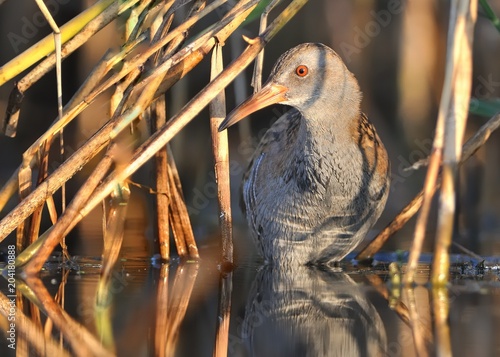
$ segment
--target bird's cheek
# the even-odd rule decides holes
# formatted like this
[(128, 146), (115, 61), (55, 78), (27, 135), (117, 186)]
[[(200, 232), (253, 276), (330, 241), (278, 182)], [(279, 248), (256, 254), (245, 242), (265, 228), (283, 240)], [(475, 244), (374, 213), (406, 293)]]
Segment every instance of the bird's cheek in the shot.
[(284, 102), (282, 103), (288, 105), (293, 106), (299, 108), (301, 108), (307, 105), (305, 98), (299, 95), (300, 96), (295, 96), (291, 97), (294, 99), (290, 99), (286, 102)]

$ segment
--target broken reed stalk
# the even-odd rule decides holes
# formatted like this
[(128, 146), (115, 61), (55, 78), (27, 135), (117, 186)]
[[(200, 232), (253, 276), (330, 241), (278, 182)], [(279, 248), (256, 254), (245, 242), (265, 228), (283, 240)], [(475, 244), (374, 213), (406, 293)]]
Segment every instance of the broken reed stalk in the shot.
[[(171, 196), (169, 187), (167, 169), (168, 171), (167, 156), (167, 148), (163, 146), (155, 155), (156, 194), (156, 223), (157, 235), (159, 243), (160, 255), (163, 260), (168, 261), (170, 257), (169, 253), (170, 251), (169, 214), (170, 198)], [(153, 132), (157, 130), (166, 123), (166, 107), (165, 98), (161, 96), (155, 103), (152, 124), (154, 128)]]
[[(189, 256), (194, 259), (198, 259), (199, 255), (186, 206), (184, 202), (180, 178), (171, 151), (165, 145), (155, 156), (156, 160), (157, 202), (157, 228), (161, 259), (169, 260), (169, 219), (172, 223), (172, 229), (177, 250), (180, 257)], [(154, 69), (172, 57), (178, 47), (185, 41), (189, 32), (186, 30), (171, 41), (164, 51), (158, 51), (154, 58)], [(164, 95), (151, 104), (151, 109), (154, 113), (153, 117), (155, 122), (153, 133), (166, 123), (166, 108)], [(184, 22), (197, 16), (205, 7), (205, 1), (197, 0), (192, 6), (187, 18)], [(173, 17), (169, 16), (157, 30), (154, 38), (158, 40), (166, 35)], [(153, 97), (162, 81), (160, 80), (151, 87), (149, 95)], [(173, 2), (166, 5), (171, 6)]]
[(444, 134), (445, 138), (443, 154), (442, 184), (438, 212), (438, 223), (431, 276), (431, 280), (434, 286), (447, 284), (449, 279), (449, 252), (452, 240), (456, 205), (455, 196), (455, 187), (458, 169), (458, 165), (460, 161), (463, 138), (467, 121), (472, 83), (472, 55), (473, 35), (477, 12), (477, 0), (455, 0), (452, 4), (452, 13), (451, 17), (453, 22), (453, 42), (449, 52), (453, 59), (451, 63), (453, 76), (451, 100), (449, 110), (450, 114), (446, 115)]
[[(232, 217), (230, 197), (230, 179), (229, 152), (227, 131), (218, 132), (218, 128), (226, 116), (226, 104), (224, 91), (221, 91), (213, 100), (209, 105), (210, 117), (210, 123), (214, 161), (215, 176), (218, 190), (217, 194), (219, 207), (219, 222), (221, 230), (222, 244), (222, 259), (223, 263), (233, 264)], [(222, 44), (216, 44), (213, 50), (211, 62), (211, 71), (210, 80), (214, 80), (215, 77), (221, 73), (223, 69)]]
[(172, 230), (179, 257), (185, 257), (189, 256), (194, 259), (198, 259), (199, 255), (188, 213), (182, 191), (181, 183), (177, 168), (171, 151), (169, 146), (167, 144), (167, 169), (170, 193), (170, 201), (169, 218), (172, 225)]
[[(169, 217), (170, 195), (167, 170), (168, 170), (167, 159), (167, 149), (165, 146), (155, 154), (154, 168), (155, 172), (156, 186), (155, 205), (156, 203), (156, 234), (159, 244), (160, 255), (162, 260), (168, 261), (170, 257), (170, 236)], [(150, 129), (153, 133), (166, 123), (166, 103), (165, 96), (160, 96), (152, 105), (150, 111)], [(161, 24), (153, 24), (155, 34), (153, 41), (157, 38), (164, 37), (169, 29), (173, 20), (173, 14), (169, 16), (165, 16), (167, 11), (171, 8), (173, 1), (166, 3), (161, 11), (163, 20)], [(155, 57), (154, 65), (158, 65), (158, 59), (161, 54), (160, 50)], [(170, 43), (169, 47), (166, 52), (170, 53), (168, 49), (173, 45)]]
[[(445, 73), (445, 77), (440, 104), (432, 152), (425, 181), (422, 207), (417, 220), (413, 242), (407, 266), (407, 272), (404, 277), (404, 284), (408, 285), (413, 283), (425, 235), (425, 231), (427, 224), (433, 192), (433, 188), (436, 184), (440, 165), (442, 161), (444, 148), (450, 144), (448, 140), (445, 144), (445, 124), (450, 130), (450, 124), (446, 125), (446, 119), (451, 108), (452, 110), (453, 90), (456, 83), (456, 54), (461, 50), (460, 45), (455, 43), (457, 38), (456, 33), (456, 9), (457, 3), (455, 0), (450, 7), (450, 19)], [(449, 231), (449, 233), (442, 231), (438, 234), (443, 237), (448, 234), (451, 238), (450, 225), (450, 217), (449, 213), (454, 211), (453, 203), (441, 201), (443, 203), (440, 209), (440, 216), (437, 230), (444, 229)], [(441, 243), (447, 250), (446, 238), (442, 238)], [(449, 147), (446, 149), (448, 162), (449, 160)], [(449, 173), (446, 173), (447, 177), (445, 181), (449, 182)], [(454, 195), (454, 192), (450, 192), (449, 186), (447, 186), (447, 191)], [(448, 218), (444, 218), (443, 214), (446, 214)], [(462, 141), (458, 141), (458, 146)], [(455, 191), (452, 187), (450, 191)], [(448, 225), (447, 229), (445, 223)]]
[[(122, 117), (117, 115), (105, 124), (80, 148), (62, 164), (39, 186), (24, 200), (22, 201), (0, 221), (0, 243), (11, 232), (51, 195), (57, 190), (103, 149), (109, 141), (114, 126)], [(215, 44), (215, 38), (203, 42), (202, 47), (196, 47), (196, 42), (175, 54), (170, 60), (169, 76), (154, 97), (161, 95), (199, 63)], [(256, 4), (258, 0), (253, 0), (246, 3), (242, 2), (238, 3), (238, 11), (231, 10), (227, 16), (231, 19), (230, 24), (224, 23), (220, 32), (214, 34), (221, 40), (225, 40), (243, 20)], [(73, 117), (80, 113), (96, 96), (95, 91), (71, 107), (65, 117)], [(64, 125), (60, 123), (54, 125), (41, 137), (26, 151), (24, 155), (34, 155), (37, 151), (40, 144)], [(14, 176), (6, 185), (11, 193), (17, 184)], [(138, 92), (137, 87), (144, 88), (144, 80), (133, 88), (131, 95)], [(185, 28), (183, 24), (178, 27), (173, 31)], [(2, 189), (2, 197), (6, 199)], [(209, 11), (208, 6), (203, 12)], [(227, 0), (218, 0), (222, 3)], [(157, 47), (155, 42), (152, 47)], [(132, 103), (136, 98), (131, 98)], [(34, 165), (32, 160), (29, 165)], [(117, 77), (117, 80), (125, 76)], [(154, 76), (154, 71), (150, 76)]]

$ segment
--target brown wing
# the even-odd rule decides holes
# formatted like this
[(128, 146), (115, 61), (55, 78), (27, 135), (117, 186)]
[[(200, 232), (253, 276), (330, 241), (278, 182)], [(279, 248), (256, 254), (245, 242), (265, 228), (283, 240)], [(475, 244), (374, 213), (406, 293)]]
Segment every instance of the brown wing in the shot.
[(389, 163), (386, 150), (373, 125), (369, 120), (364, 113), (360, 113), (359, 118), (354, 124), (352, 132), (353, 138), (358, 144), (362, 151), (363, 158), (365, 162), (365, 170), (369, 173), (368, 177), (372, 178), (377, 177), (385, 180), (389, 174)]

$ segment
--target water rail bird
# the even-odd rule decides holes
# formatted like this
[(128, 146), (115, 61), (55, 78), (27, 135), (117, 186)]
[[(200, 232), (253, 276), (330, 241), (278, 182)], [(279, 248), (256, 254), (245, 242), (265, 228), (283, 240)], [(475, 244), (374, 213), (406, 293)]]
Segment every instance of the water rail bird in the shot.
[(361, 111), (360, 104), (362, 97), (357, 81), (338, 55), (330, 48), (320, 43), (305, 43), (288, 50), (278, 60), (263, 87), (231, 112), (220, 125), (219, 132), (261, 108), (277, 103), (292, 107), (271, 126), (263, 137), (254, 154), (248, 170), (243, 178), (242, 195), (245, 213), (255, 241), (266, 261), (279, 264), (295, 263), (321, 265), (341, 260), (360, 243), (383, 211), (389, 193), (390, 169), (387, 153), (373, 125)]

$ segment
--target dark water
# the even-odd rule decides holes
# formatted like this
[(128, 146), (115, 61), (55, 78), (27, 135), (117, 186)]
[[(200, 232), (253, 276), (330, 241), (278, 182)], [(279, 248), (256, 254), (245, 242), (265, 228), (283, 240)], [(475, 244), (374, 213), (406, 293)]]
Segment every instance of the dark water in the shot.
[[(365, 269), (352, 264), (349, 260), (338, 269), (320, 269), (304, 267), (287, 270), (260, 265), (256, 261), (244, 259), (233, 271), (221, 274), (216, 259), (210, 259), (211, 253), (201, 250), (202, 262), (181, 262), (174, 260), (170, 265), (162, 265), (150, 259), (122, 258), (116, 266), (105, 298), (96, 304), (96, 297), (100, 275), (100, 260), (91, 258), (75, 258), (71, 264), (65, 264), (72, 269), (65, 272), (55, 263), (43, 274), (42, 281), (51, 296), (64, 294), (64, 307), (74, 322), (62, 328), (75, 329), (74, 321), (119, 356), (212, 356), (216, 347), (227, 345), (229, 356), (417, 356), (417, 348), (429, 355), (437, 355), (436, 351), (450, 349), (453, 356), (500, 356), (500, 284), (494, 259), (490, 259), (484, 267), (466, 257), (455, 256), (452, 282), (448, 288), (433, 292), (427, 286), (429, 267), (424, 256), (415, 289), (398, 289), (388, 275), (387, 262), (406, 258), (397, 254), (381, 255), (376, 265)], [(225, 332), (221, 327), (224, 296), (226, 305), (230, 302), (229, 330)], [(49, 337), (39, 337), (45, 341), (49, 339), (58, 344), (61, 337), (56, 322)], [(63, 347), (71, 355), (76, 355), (73, 344), (62, 334)], [(1, 342), (1, 356), (13, 355), (4, 337)], [(29, 355), (37, 356), (36, 348), (29, 347)], [(25, 300), (24, 311), (34, 311)], [(17, 347), (22, 346), (22, 337), (18, 332)], [(41, 312), (43, 326), (47, 320)], [(2, 290), (6, 287), (2, 279)]]

